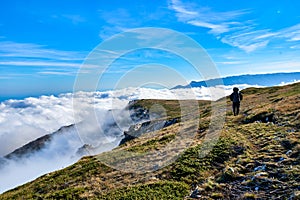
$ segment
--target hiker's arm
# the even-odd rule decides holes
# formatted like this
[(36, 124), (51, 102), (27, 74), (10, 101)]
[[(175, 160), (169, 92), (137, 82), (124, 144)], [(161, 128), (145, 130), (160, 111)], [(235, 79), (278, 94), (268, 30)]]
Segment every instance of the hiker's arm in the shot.
[(233, 101), (233, 94), (230, 95), (230, 100)]

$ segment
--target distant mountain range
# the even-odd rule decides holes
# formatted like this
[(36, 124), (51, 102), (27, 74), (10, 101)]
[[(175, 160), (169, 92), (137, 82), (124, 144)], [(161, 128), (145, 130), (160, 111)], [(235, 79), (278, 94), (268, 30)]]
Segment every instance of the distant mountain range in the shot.
[(219, 85), (220, 81), (223, 81), (224, 86), (239, 84), (259, 85), (260, 86), (271, 86), (278, 85), (282, 83), (292, 82), (296, 80), (296, 81), (300, 80), (300, 72), (294, 72), (290, 73), (282, 73), (264, 74), (246, 75), (232, 76), (216, 79), (212, 79), (204, 81), (194, 81), (190, 82), (190, 84), (184, 86), (180, 85), (177, 86), (172, 89), (176, 89), (183, 88), (196, 87), (203, 87)]

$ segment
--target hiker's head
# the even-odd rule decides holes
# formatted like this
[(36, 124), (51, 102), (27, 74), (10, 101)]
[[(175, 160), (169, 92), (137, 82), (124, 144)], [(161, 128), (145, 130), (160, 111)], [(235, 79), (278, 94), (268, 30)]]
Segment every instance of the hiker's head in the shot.
[(234, 87), (233, 90), (234, 92), (238, 92), (240, 90), (236, 87)]

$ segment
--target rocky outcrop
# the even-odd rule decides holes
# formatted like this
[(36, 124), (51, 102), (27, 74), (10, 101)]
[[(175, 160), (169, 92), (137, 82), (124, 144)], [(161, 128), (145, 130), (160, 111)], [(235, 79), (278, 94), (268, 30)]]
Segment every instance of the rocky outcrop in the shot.
[(131, 125), (127, 131), (124, 131), (124, 138), (120, 141), (119, 145), (121, 145), (132, 139), (137, 138), (146, 133), (147, 133), (163, 129), (164, 128), (176, 123), (180, 121), (180, 118), (165, 119), (161, 119), (161, 118), (158, 114), (152, 113), (150, 118), (150, 115), (149, 110), (145, 108), (142, 106), (136, 104), (137, 100), (134, 100), (129, 102), (127, 109), (129, 110), (131, 119), (136, 124)]
[(77, 150), (76, 154), (77, 156), (81, 156), (90, 155), (88, 154), (96, 149), (92, 146), (93, 145), (88, 144), (85, 144)]
[(145, 121), (150, 119), (149, 110), (144, 108), (145, 107), (137, 106), (135, 103), (138, 101), (136, 100), (132, 100), (134, 101), (130, 101), (127, 107), (128, 111), (129, 109), (130, 117), (132, 121), (137, 123), (138, 122)]
[(252, 116), (249, 116), (245, 118), (244, 123), (248, 123), (259, 122), (266, 123), (270, 122), (277, 123), (278, 119), (275, 113), (262, 112), (257, 114), (256, 114)]
[(121, 140), (119, 145), (121, 145), (127, 142), (128, 141), (141, 136), (142, 135), (146, 133), (155, 131), (160, 130), (164, 128), (179, 122), (179, 118), (173, 118), (175, 119), (163, 120), (159, 120), (147, 121), (142, 123), (138, 123), (131, 126), (130, 126), (129, 130), (124, 132), (124, 138)]

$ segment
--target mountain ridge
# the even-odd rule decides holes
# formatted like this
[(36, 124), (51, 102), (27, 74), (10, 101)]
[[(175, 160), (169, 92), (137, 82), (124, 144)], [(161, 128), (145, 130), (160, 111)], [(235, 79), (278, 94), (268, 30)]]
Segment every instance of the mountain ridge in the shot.
[[(225, 123), (217, 142), (208, 154), (201, 159), (198, 155), (205, 147), (204, 139), (209, 130), (211, 111), (210, 101), (204, 102), (199, 101), (199, 110), (201, 118), (197, 132), (191, 145), (174, 162), (169, 165), (151, 172), (139, 173), (120, 171), (100, 162), (101, 158), (113, 159), (110, 152), (94, 156), (86, 156), (73, 165), (61, 170), (47, 174), (39, 178), (0, 195), (0, 199), (120, 199), (270, 199), (274, 198), (285, 199), (300, 199), (300, 193), (300, 93), (300, 82), (291, 85), (262, 88), (248, 88), (243, 90), (244, 98), (241, 104), (241, 114), (236, 117), (232, 115), (230, 101), (227, 97), (227, 107)], [(136, 153), (144, 153), (149, 151), (162, 149), (167, 144), (176, 138), (176, 133), (181, 123), (175, 123), (158, 131), (150, 132), (128, 141), (112, 151), (117, 153), (121, 150)], [(181, 113), (179, 101), (167, 100), (138, 100), (133, 104), (147, 108), (158, 104), (164, 107), (170, 118), (176, 118)], [(147, 165), (147, 161), (142, 163)]]
[(215, 86), (219, 84), (219, 83), (223, 83), (226, 86), (238, 84), (258, 85), (259, 86), (272, 86), (281, 84), (283, 82), (287, 83), (288, 82), (299, 81), (300, 79), (300, 72), (292, 72), (288, 73), (282, 73), (260, 74), (250, 74), (233, 76), (223, 77), (224, 78), (211, 79), (204, 81), (191, 81), (190, 84), (184, 86), (180, 85), (174, 87), (171, 89), (177, 89), (193, 87), (202, 87)]
[(40, 137), (32, 141), (31, 141), (24, 145), (18, 148), (12, 152), (4, 156), (4, 158), (9, 159), (25, 157), (26, 156), (36, 152), (46, 147), (46, 144), (52, 141), (55, 136), (59, 134), (62, 134), (63, 131), (67, 129), (74, 128), (75, 124), (71, 124), (69, 125), (63, 126), (58, 129), (58, 130), (54, 132)]

